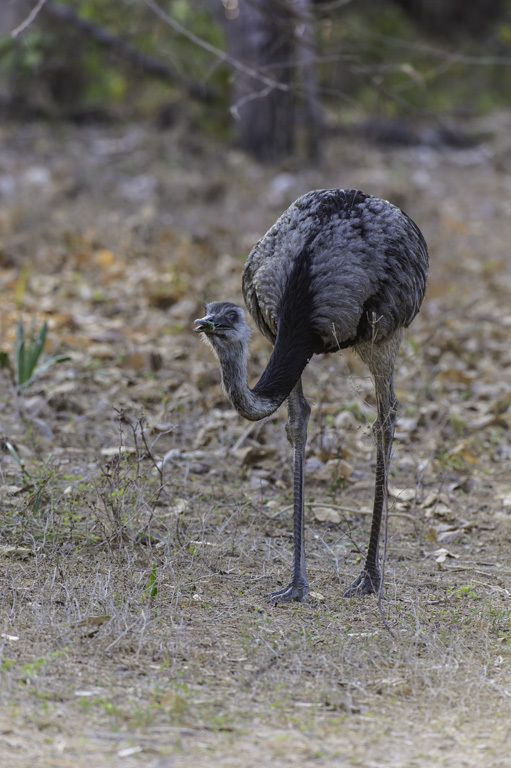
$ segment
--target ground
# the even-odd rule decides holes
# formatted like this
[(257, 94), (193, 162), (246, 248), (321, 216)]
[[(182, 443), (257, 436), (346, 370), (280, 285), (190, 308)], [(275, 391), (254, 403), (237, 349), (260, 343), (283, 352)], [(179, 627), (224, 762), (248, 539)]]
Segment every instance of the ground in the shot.
[[(261, 168), (244, 156), (179, 127), (160, 133), (147, 126), (2, 126), (0, 150), (0, 339), (4, 365), (0, 375), (1, 500), (0, 543), (0, 755), (8, 766), (153, 766), (394, 766), (507, 766), (510, 752), (511, 650), (511, 354), (509, 350), (511, 274), (511, 112), (459, 127), (481, 139), (471, 148), (374, 146), (356, 135), (330, 139), (320, 168)], [(400, 410), (390, 480), (384, 598), (342, 599), (342, 591), (357, 574), (368, 538), (374, 465), (372, 384), (362, 363), (349, 353), (313, 358), (303, 384), (313, 407), (308, 448), (306, 541), (311, 597), (309, 603), (272, 607), (264, 597), (289, 579), (292, 545), (290, 454), (284, 431), (285, 409), (261, 423), (249, 424), (233, 413), (221, 390), (216, 361), (190, 329), (205, 300), (240, 300), (240, 274), (249, 249), (293, 199), (311, 188), (357, 187), (400, 205), (418, 222), (430, 246), (431, 272), (424, 308), (405, 336), (396, 370)], [(14, 384), (16, 326), (20, 316), (27, 333), (49, 321), (45, 355), (66, 354), (70, 358), (43, 371), (20, 393)], [(268, 344), (254, 331), (249, 373), (254, 381), (268, 358)]]

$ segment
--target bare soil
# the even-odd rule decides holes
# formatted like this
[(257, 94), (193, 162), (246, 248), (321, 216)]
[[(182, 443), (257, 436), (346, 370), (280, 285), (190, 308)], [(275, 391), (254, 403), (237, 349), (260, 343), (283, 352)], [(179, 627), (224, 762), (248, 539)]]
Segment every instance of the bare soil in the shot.
[[(508, 766), (511, 752), (511, 355), (509, 342), (511, 325), (511, 112), (463, 127), (486, 136), (484, 143), (460, 151), (440, 146), (377, 147), (355, 137), (331, 140), (321, 167), (261, 168), (242, 155), (178, 127), (162, 134), (144, 125), (89, 127), (14, 125), (0, 128), (0, 344), (14, 368), (16, 323), (50, 323), (46, 353), (66, 352), (71, 360), (47, 369), (20, 396), (6, 367), (0, 373), (0, 650), (0, 757), (5, 766), (153, 766), (395, 766)], [(292, 550), (291, 469), (282, 411), (259, 424), (243, 422), (224, 399), (215, 360), (190, 329), (205, 299), (240, 300), (240, 277), (245, 255), (287, 205), (306, 190), (326, 187), (356, 187), (401, 205), (421, 227), (430, 246), (431, 274), (426, 302), (403, 342), (396, 374), (400, 413), (391, 471), (385, 597), (343, 600), (342, 591), (358, 572), (368, 538), (374, 469), (372, 386), (364, 366), (350, 353), (313, 359), (303, 384), (313, 406), (308, 449), (306, 546), (312, 594), (309, 603), (272, 607), (264, 596), (289, 580)], [(255, 379), (270, 355), (267, 343), (255, 331), (249, 370)]]

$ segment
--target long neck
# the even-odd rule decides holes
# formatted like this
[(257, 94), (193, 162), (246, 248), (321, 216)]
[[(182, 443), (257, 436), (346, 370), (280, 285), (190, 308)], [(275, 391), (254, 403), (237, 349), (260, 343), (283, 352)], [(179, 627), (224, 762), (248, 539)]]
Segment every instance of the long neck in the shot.
[(221, 365), (223, 386), (231, 402), (240, 415), (250, 420), (259, 420), (273, 413), (289, 395), (299, 380), (304, 368), (312, 355), (312, 349), (308, 344), (290, 345), (286, 334), (279, 333), (271, 357), (265, 370), (254, 388), (250, 389), (247, 382), (247, 364), (248, 348), (247, 344), (232, 345), (218, 356)]
[[(258, 420), (273, 413), (289, 395), (299, 381), (303, 371), (313, 354), (314, 344), (313, 321), (315, 300), (310, 271), (311, 257), (310, 246), (306, 245), (301, 252), (294, 260), (280, 299), (278, 310), (278, 329), (273, 351), (267, 366), (254, 388), (250, 389), (247, 383), (247, 369), (248, 343), (239, 342), (221, 350), (216, 350), (221, 364), (223, 383), (228, 396), (236, 409), (241, 415), (250, 420)], [(260, 308), (257, 299), (252, 299), (252, 314), (256, 316), (264, 314)]]
[(254, 393), (249, 387), (247, 381), (247, 367), (248, 345), (240, 343), (223, 349), (221, 354), (216, 350), (220, 364), (222, 375), (222, 381), (226, 394), (235, 408), (243, 417), (253, 421), (261, 419), (271, 414), (278, 408), (282, 401), (263, 395)]

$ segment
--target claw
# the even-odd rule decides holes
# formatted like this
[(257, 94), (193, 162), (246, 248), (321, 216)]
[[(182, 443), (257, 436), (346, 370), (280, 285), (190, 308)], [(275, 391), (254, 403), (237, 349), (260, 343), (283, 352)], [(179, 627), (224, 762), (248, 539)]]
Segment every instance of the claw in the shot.
[(381, 581), (381, 575), (379, 571), (370, 572), (364, 569), (362, 572), (343, 593), (343, 597), (355, 597), (362, 596), (374, 593), (378, 593)]
[(296, 584), (290, 583), (288, 586), (282, 589), (271, 593), (267, 598), (268, 602), (276, 605), (280, 603), (296, 601), (297, 602), (305, 602), (309, 590), (309, 586), (307, 583), (303, 584)]

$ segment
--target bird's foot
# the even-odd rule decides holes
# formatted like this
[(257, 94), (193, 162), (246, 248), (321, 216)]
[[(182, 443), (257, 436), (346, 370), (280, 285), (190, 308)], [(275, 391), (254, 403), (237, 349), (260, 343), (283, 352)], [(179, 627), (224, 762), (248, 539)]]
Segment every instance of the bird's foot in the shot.
[(343, 597), (356, 597), (379, 592), (381, 581), (381, 575), (379, 569), (371, 570), (371, 571), (364, 569), (360, 574), (343, 593)]
[(280, 590), (271, 593), (267, 598), (268, 602), (276, 605), (280, 603), (296, 601), (299, 602), (304, 602), (307, 596), (309, 589), (308, 583), (303, 581), (296, 582), (292, 582), (286, 587)]

